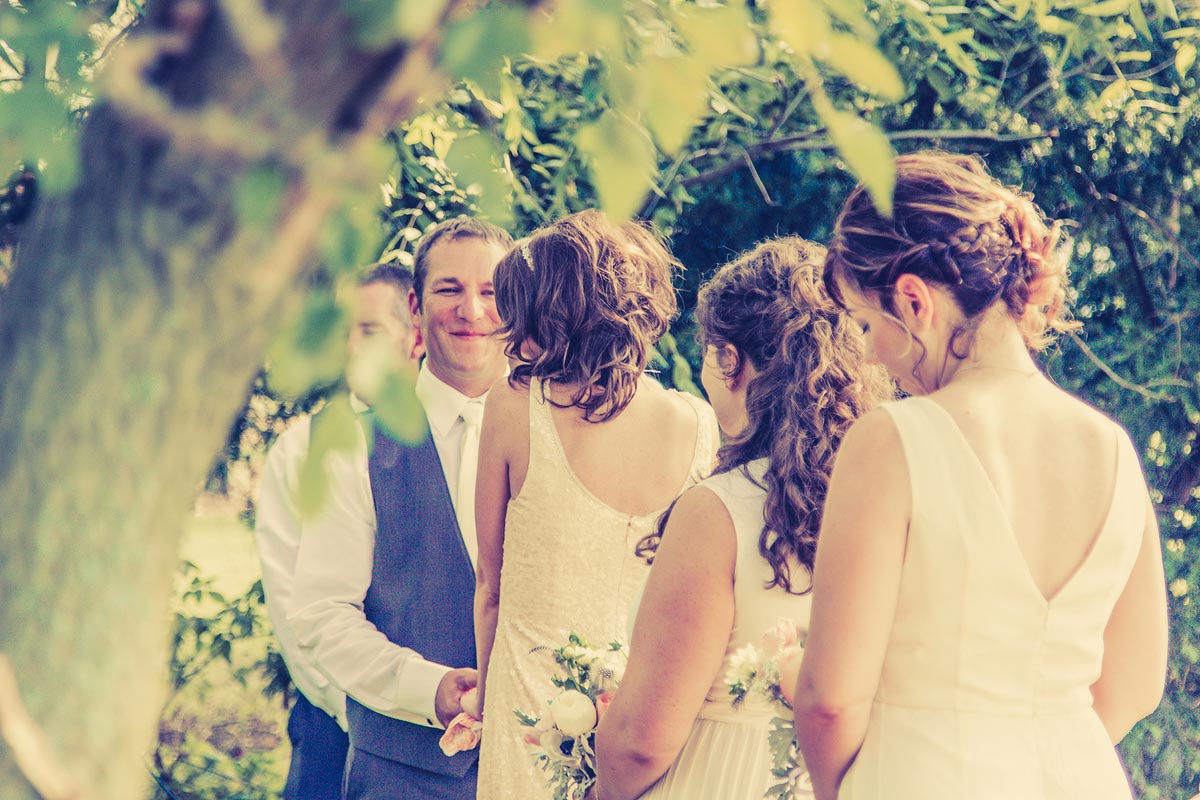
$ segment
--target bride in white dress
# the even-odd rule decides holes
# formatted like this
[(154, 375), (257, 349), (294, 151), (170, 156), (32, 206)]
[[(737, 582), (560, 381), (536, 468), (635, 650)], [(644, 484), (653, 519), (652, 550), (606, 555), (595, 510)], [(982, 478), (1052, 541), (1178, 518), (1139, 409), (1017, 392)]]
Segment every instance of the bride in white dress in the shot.
[(1163, 689), (1168, 643), (1165, 590), (1157, 525), (1133, 443), (1112, 420), (1063, 391), (1041, 373), (1030, 352), (1046, 345), (1049, 333), (1078, 327), (1060, 314), (1066, 290), (1066, 254), (1057, 233), (1027, 197), (992, 179), (978, 157), (930, 151), (897, 158), (894, 206), (886, 216), (876, 211), (862, 186), (850, 195), (836, 224), (826, 269), (827, 286), (864, 330), (869, 356), (886, 367), (911, 396), (864, 415), (846, 435), (830, 485), (817, 561), (811, 630), (795, 696), (797, 736), (819, 800), (1130, 800), (1131, 793), (1113, 744), (1157, 705)]
[(719, 270), (701, 291), (696, 312), (705, 352), (702, 379), (726, 438), (715, 474), (682, 496), (670, 513), (660, 540), (651, 536), (643, 548), (656, 555), (637, 615), (626, 674), (597, 733), (598, 780), (591, 796), (600, 800), (627, 800), (642, 796), (659, 800), (760, 800), (771, 782), (768, 733), (775, 710), (768, 702), (751, 699), (734, 709), (725, 677), (733, 653), (746, 644), (760, 645), (763, 635), (785, 617), (807, 628), (811, 570), (825, 489), (838, 442), (853, 421), (891, 392), (881, 371), (863, 367), (863, 345), (856, 329), (823, 292), (819, 272), (824, 249), (794, 236), (766, 242)]

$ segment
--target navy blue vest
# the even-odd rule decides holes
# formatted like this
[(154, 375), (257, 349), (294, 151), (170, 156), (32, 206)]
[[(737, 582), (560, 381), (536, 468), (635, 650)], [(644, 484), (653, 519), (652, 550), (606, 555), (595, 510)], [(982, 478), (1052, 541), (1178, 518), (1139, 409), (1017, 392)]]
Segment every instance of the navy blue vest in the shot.
[[(391, 642), (414, 649), (428, 660), (451, 667), (476, 667), (476, 656), (473, 623), (474, 570), (462, 538), (438, 454), (431, 437), (416, 445), (400, 444), (376, 424), (373, 447), (368, 464), (377, 522), (371, 584), (364, 600), (365, 615)], [(478, 759), (478, 749), (446, 757), (438, 745), (442, 731), (383, 716), (348, 698), (347, 711), (352, 745), (371, 754), (442, 775), (462, 777)]]

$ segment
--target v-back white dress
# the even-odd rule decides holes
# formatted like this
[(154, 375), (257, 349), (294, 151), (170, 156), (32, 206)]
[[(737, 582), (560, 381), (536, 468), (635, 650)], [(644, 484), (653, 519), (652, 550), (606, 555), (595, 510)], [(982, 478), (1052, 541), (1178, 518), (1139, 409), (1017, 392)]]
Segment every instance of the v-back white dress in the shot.
[[(567, 460), (547, 403), (536, 380), (529, 389), (530, 465), (520, 492), (507, 506), (497, 630), (488, 668), (477, 797), (481, 800), (534, 800), (551, 797), (546, 773), (536, 767), (514, 710), (539, 715), (555, 691), (549, 677), (558, 669), (547, 653), (530, 651), (563, 646), (573, 631), (598, 648), (616, 639), (627, 643), (628, 617), (650, 567), (634, 551), (640, 540), (651, 532), (663, 509), (639, 517), (625, 514), (600, 501), (579, 481)], [(710, 406), (690, 394), (678, 393), (694, 409), (698, 422), (690, 469), (679, 494), (697, 482), (713, 468), (716, 419)]]
[[(733, 520), (737, 541), (734, 581), (734, 621), (725, 657), (682, 752), (665, 776), (643, 796), (643, 800), (762, 800), (767, 789), (776, 782), (772, 777), (768, 737), (771, 721), (780, 711), (778, 707), (757, 696), (748, 696), (744, 704), (735, 710), (725, 678), (735, 652), (747, 644), (761, 647), (763, 635), (776, 626), (781, 618), (793, 620), (802, 630), (807, 630), (811, 608), (811, 594), (795, 595), (779, 587), (765, 588), (775, 575), (769, 563), (760, 555), (758, 544), (764, 521), (766, 458), (749, 463), (745, 471), (737, 469), (712, 476), (700, 484), (720, 498)], [(801, 591), (810, 584), (801, 566), (795, 565), (792, 572), (796, 588)]]
[(844, 781), (839, 800), (1127, 800), (1132, 796), (1123, 769), (1093, 706), (1089, 687), (1100, 675), (1105, 627), (1136, 560), (1144, 527), (1147, 494), (1135, 451), (1126, 434), (1114, 423), (1111, 429), (1117, 452), (1116, 487), (1097, 487), (1099, 503), (1113, 490), (1111, 507), (1088, 555), (1066, 584), (1048, 600), (1034, 583), (1005, 511), (980, 461), (948, 412), (933, 399), (916, 397), (885, 405), (900, 432), (911, 481), (912, 513), (896, 614), (865, 740)]

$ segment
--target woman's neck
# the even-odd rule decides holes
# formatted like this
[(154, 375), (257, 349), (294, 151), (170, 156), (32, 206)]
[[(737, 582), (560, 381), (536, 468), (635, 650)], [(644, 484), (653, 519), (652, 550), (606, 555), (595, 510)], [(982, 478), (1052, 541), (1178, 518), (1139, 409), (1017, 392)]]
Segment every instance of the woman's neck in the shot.
[(987, 313), (975, 333), (966, 358), (950, 358), (941, 377), (941, 386), (976, 375), (983, 376), (1008, 377), (1037, 374), (1039, 370), (1016, 323), (1005, 309), (998, 309), (1003, 313)]

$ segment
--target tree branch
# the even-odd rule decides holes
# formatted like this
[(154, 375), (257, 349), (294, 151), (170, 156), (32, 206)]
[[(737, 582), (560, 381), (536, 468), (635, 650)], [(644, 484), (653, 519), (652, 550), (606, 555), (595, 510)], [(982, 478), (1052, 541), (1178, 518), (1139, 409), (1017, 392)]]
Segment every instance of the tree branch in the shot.
[(28, 712), (22, 700), (15, 672), (9, 658), (0, 652), (0, 736), (23, 775), (44, 800), (83, 800), (87, 797), (63, 766), (43, 732)]
[[(680, 183), (685, 187), (706, 183), (738, 170), (745, 165), (745, 157), (751, 158), (780, 152), (802, 150), (811, 151), (836, 149), (831, 140), (817, 137), (824, 131), (812, 131), (783, 138), (749, 144), (740, 148), (744, 156), (740, 155), (712, 169), (681, 179)], [(1057, 130), (1034, 134), (1003, 134), (992, 131), (970, 130), (946, 130), (927, 129), (887, 132), (890, 141), (921, 140), (971, 140), (995, 142), (1007, 142), (1028, 141), (1057, 137)], [(688, 162), (726, 153), (724, 148), (709, 148), (698, 152), (687, 158)]]
[(1067, 334), (1070, 339), (1093, 364), (1111, 380), (1122, 388), (1136, 393), (1149, 400), (1168, 402), (1176, 402), (1177, 398), (1164, 393), (1154, 392), (1145, 387), (1132, 382), (1122, 377), (1098, 356), (1075, 331), (1071, 331)]

